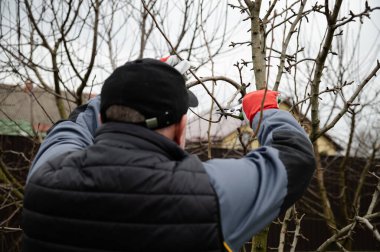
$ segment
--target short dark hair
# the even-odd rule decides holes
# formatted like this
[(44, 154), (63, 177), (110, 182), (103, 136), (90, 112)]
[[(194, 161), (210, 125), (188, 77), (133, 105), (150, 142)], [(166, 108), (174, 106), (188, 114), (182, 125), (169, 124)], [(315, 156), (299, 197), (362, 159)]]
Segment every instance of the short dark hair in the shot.
[(124, 122), (129, 123), (135, 123), (139, 124), (140, 123), (144, 123), (145, 119), (145, 118), (141, 113), (136, 110), (126, 106), (116, 105), (111, 105), (106, 111), (105, 113), (107, 117), (108, 121)]

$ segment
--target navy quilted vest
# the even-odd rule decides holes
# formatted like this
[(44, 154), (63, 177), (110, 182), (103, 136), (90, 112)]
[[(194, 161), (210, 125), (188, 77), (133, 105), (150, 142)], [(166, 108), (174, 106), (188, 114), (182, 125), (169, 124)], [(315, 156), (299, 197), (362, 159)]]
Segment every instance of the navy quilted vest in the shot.
[(168, 252), (189, 251), (195, 252), (208, 251), (222, 251), (222, 240), (217, 197), (209, 182), (208, 177), (199, 159), (183, 151), (173, 142), (154, 132), (139, 126), (120, 123), (107, 123), (98, 130), (94, 144), (87, 149), (62, 155), (48, 162), (33, 175), (26, 187), (25, 194), (22, 226), (24, 230), (23, 252), (79, 252), (164, 251)]

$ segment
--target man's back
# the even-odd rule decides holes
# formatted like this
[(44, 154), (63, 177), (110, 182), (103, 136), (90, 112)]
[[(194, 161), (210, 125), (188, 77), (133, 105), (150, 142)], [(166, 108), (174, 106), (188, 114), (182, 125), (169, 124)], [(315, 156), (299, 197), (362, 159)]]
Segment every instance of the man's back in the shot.
[[(69, 251), (71, 248), (96, 251), (220, 251), (222, 244), (217, 197), (209, 182), (202, 164), (197, 157), (189, 155), (172, 142), (157, 133), (138, 126), (110, 122), (98, 131), (94, 145), (82, 151), (62, 155), (45, 164), (29, 182), (24, 210), (25, 247), (34, 247), (30, 251)], [(40, 232), (28, 227), (38, 224)], [(50, 230), (54, 224), (54, 233)], [(45, 174), (40, 177), (38, 173)]]

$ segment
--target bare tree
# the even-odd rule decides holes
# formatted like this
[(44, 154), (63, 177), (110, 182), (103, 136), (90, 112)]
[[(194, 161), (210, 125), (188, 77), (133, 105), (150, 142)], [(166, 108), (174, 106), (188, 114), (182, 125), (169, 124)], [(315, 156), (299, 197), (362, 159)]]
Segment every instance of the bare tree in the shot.
[[(194, 62), (198, 69), (210, 62), (217, 56), (231, 50), (226, 43), (234, 30), (235, 22), (228, 22), (229, 9), (225, 1), (210, 2), (193, 0), (169, 1), (145, 1), (87, 0), (59, 1), (5, 0), (0, 2), (0, 79), (2, 83), (23, 85), (28, 80), (54, 97), (59, 116), (52, 117), (34, 91), (30, 90), (30, 99), (39, 104), (52, 123), (59, 118), (65, 119), (72, 108), (85, 102), (92, 92), (99, 92), (99, 87), (110, 72), (128, 60), (144, 57), (159, 58), (175, 51), (182, 57)], [(9, 164), (5, 155), (10, 149), (2, 149), (0, 153), (0, 196), (1, 200), (0, 213), (2, 217), (0, 224), (1, 245), (5, 251), (19, 251), (19, 243), (21, 232), (19, 220), (23, 197), (23, 187), (32, 155), (24, 155), (22, 151), (13, 151), (15, 156), (28, 158), (25, 164)], [(0, 107), (0, 116), (18, 126), (18, 121)], [(169, 46), (157, 28), (159, 25), (173, 44), (173, 48)], [(38, 145), (39, 139), (34, 138), (35, 134), (27, 132), (30, 138)], [(2, 94), (0, 98), (1, 103), (12, 93)], [(37, 122), (32, 119), (30, 121), (32, 128)], [(24, 118), (27, 122), (30, 118)]]
[[(350, 10), (342, 14), (342, 1), (334, 1), (330, 7), (331, 1), (318, 2), (313, 5), (308, 4), (307, 1), (299, 1), (287, 2), (279, 8), (279, 1), (272, 1), (264, 12), (262, 1), (257, 1), (244, 0), (230, 6), (240, 11), (250, 23), (250, 40), (243, 42), (233, 42), (230, 46), (249, 45), (252, 51), (252, 60), (242, 60), (242, 64), (252, 66), (256, 89), (264, 89), (268, 88), (270, 72), (277, 71), (272, 88), (277, 91), (280, 86), (281, 80), (284, 74), (292, 76), (294, 84), (295, 106), (306, 114), (310, 113), (311, 118), (310, 131), (310, 138), (313, 143), (317, 160), (316, 180), (318, 185), (317, 195), (321, 205), (322, 217), (326, 222), (332, 235), (336, 234), (336, 230), (346, 225), (355, 215), (347, 190), (347, 177), (351, 172), (347, 167), (347, 161), (352, 151), (352, 142), (358, 129), (355, 125), (355, 115), (361, 113), (366, 104), (375, 104), (375, 99), (363, 99), (367, 92), (374, 92), (370, 85), (380, 67), (377, 55), (365, 59), (372, 60), (371, 71), (354, 79), (346, 73), (352, 70), (346, 67), (350, 62), (342, 59), (355, 55), (355, 51), (343, 50), (346, 43), (334, 44), (334, 42), (345, 36), (344, 31), (349, 31), (346, 27), (356, 21), (364, 22), (374, 11), (379, 10), (380, 6), (372, 7), (366, 2), (362, 4), (361, 10), (356, 13)], [(340, 215), (344, 218), (343, 224), (338, 222), (331, 206), (331, 194), (326, 186), (325, 176), (317, 141), (322, 135), (334, 128), (343, 118), (351, 118), (351, 123), (345, 127), (351, 128), (351, 134), (345, 143), (346, 155), (339, 166), (338, 180), (339, 188)], [(324, 33), (320, 41), (320, 48), (315, 53), (307, 53), (310, 49), (305, 49), (308, 45), (301, 46), (300, 36), (301, 32), (306, 32), (302, 28), (303, 22), (308, 22), (312, 14), (324, 18), (323, 27), (319, 26)], [(356, 190), (354, 200), (356, 205), (363, 184), (367, 177), (368, 168), (374, 163), (369, 162), (363, 169), (359, 185)], [(253, 238), (252, 243), (254, 251), (263, 251), (266, 237), (260, 234), (258, 238)], [(301, 78), (296, 75), (300, 72), (307, 76), (306, 85), (300, 85)], [(274, 36), (282, 41), (280, 46), (274, 46), (273, 40)], [(374, 142), (369, 160), (374, 160), (374, 151), (377, 147)], [(335, 244), (343, 251), (345, 245), (336, 239)], [(328, 101), (321, 106), (320, 101), (329, 95)], [(290, 42), (296, 43), (296, 48), (290, 47)], [(321, 126), (321, 115), (325, 124)], [(274, 62), (278, 68), (272, 68)], [(326, 117), (324, 111), (330, 111)], [(360, 110), (356, 107), (361, 104)], [(325, 85), (326, 82), (333, 85)], [(303, 94), (299, 91), (303, 90)]]
[[(101, 1), (64, 1), (47, 3), (43, 1), (27, 1), (11, 1), (3, 3), (2, 14), (6, 16), (8, 20), (2, 23), (3, 36), (0, 45), (4, 55), (8, 60), (3, 63), (2, 72), (12, 73), (22, 79), (32, 79), (47, 91), (55, 95), (57, 107), (61, 117), (64, 118), (68, 115), (64, 108), (65, 100), (72, 99), (78, 104), (82, 104), (82, 94), (85, 87), (89, 84), (90, 76), (93, 70), (98, 46), (99, 12)], [(78, 44), (85, 37), (88, 45), (83, 53), (79, 52)], [(10, 18), (17, 13), (15, 22)], [(74, 85), (74, 89), (69, 86), (70, 81)], [(67, 70), (70, 74), (64, 74)]]
[[(172, 1), (143, 1), (89, 0), (57, 1), (5, 0), (0, 2), (0, 81), (22, 83), (28, 79), (53, 95), (61, 118), (67, 118), (69, 103), (83, 104), (85, 92), (92, 92), (100, 86), (107, 74), (127, 60), (142, 57), (159, 57), (170, 52), (195, 63), (195, 69), (191, 70), (187, 88), (195, 88), (206, 96), (210, 105), (207, 113), (196, 114), (209, 122), (208, 131), (223, 118), (231, 115), (224, 113), (224, 109), (243, 97), (249, 88), (279, 90), (291, 96), (292, 111), (299, 111), (305, 115), (299, 118), (301, 125), (305, 123), (307, 115), (311, 120), (308, 129), (318, 163), (313, 185), (309, 189), (308, 194), (297, 207), (290, 208), (281, 221), (282, 229), (278, 251), (283, 251), (288, 241), (284, 234), (293, 232), (290, 249), (294, 252), (302, 234), (302, 224), (307, 215), (314, 214), (325, 221), (331, 236), (318, 249), (323, 252), (330, 244), (334, 244), (344, 251), (350, 248), (349, 240), (354, 229), (361, 225), (370, 228), (377, 239), (378, 233), (374, 220), (379, 217), (377, 202), (378, 194), (376, 162), (379, 148), (378, 137), (372, 127), (360, 128), (363, 119), (376, 125), (378, 118), (365, 117), (369, 114), (378, 114), (378, 88), (372, 85), (380, 68), (377, 54), (364, 56), (367, 71), (360, 70), (363, 65), (363, 59), (357, 61), (359, 42), (346, 47), (352, 25), (358, 22), (364, 30), (372, 14), (378, 13), (380, 8), (364, 2), (359, 10), (346, 10), (342, 0), (327, 1), (268, 1), (257, 0), (213, 1), (192, 0)], [(11, 231), (19, 227), (8, 225), (20, 208), (23, 193), (22, 188), (23, 183), (9, 165), (1, 163), (1, 187), (4, 206), (10, 207), (10, 215), (1, 223), (2, 231)], [(318, 141), (325, 133), (331, 133), (339, 137), (335, 130), (342, 122), (349, 135), (341, 138), (345, 151), (334, 176), (330, 176), (323, 155), (320, 155)], [(231, 62), (231, 69), (236, 69), (235, 75), (225, 77), (218, 67), (219, 56), (232, 50), (245, 53), (240, 62)], [(268, 228), (251, 241), (253, 251), (266, 251)], [(353, 158), (367, 156), (367, 162), (359, 168), (359, 174), (351, 165)], [(313, 41), (305, 39), (310, 35), (310, 26), (317, 23), (322, 36), (313, 34)], [(363, 188), (371, 182), (371, 203), (366, 202)], [(208, 158), (212, 156), (212, 141), (209, 133)], [(328, 184), (333, 183), (338, 184), (338, 197)], [(354, 177), (358, 182), (352, 191), (349, 186)], [(243, 144), (243, 154), (249, 150), (250, 142)], [(297, 227), (290, 232), (288, 225), (291, 221)], [(218, 95), (223, 88), (229, 88), (226, 95)], [(236, 36), (237, 27), (243, 30), (242, 36)], [(221, 111), (215, 119), (213, 114), (215, 109)], [(254, 129), (250, 141), (254, 139), (258, 129)], [(334, 198), (340, 207), (333, 209)], [(238, 24), (230, 20), (238, 16)], [(358, 41), (360, 36), (353, 37)]]

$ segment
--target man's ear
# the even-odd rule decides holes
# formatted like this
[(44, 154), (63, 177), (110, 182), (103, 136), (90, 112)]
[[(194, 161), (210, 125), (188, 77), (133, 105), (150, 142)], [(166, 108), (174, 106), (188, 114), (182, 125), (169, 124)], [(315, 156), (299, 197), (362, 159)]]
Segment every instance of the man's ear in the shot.
[(185, 148), (186, 132), (187, 116), (188, 115), (184, 114), (181, 119), (176, 125), (175, 123), (175, 130), (174, 141), (183, 149)]

